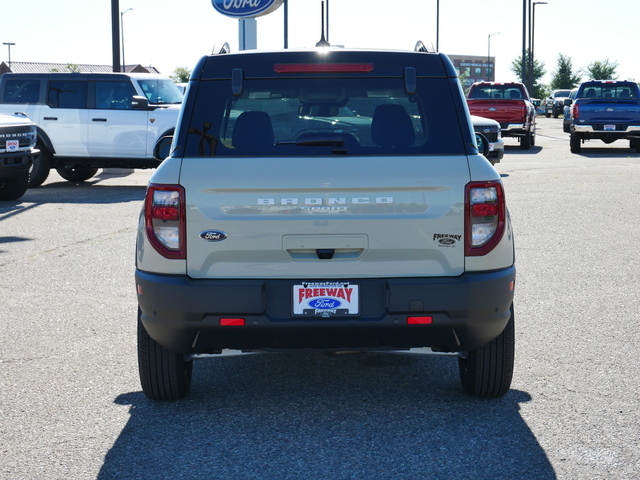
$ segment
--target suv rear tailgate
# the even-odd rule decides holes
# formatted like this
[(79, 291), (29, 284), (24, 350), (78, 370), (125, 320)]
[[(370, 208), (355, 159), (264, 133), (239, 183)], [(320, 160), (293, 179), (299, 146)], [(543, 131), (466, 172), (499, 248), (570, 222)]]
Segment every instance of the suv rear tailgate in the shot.
[(379, 157), (357, 156), (254, 158), (248, 157), (184, 158), (180, 174), (186, 191), (187, 221), (186, 230), (188, 275), (192, 278), (342, 278), (436, 276), (457, 276), (464, 272), (464, 186), (469, 180), (469, 169), (466, 155), (426, 156)]

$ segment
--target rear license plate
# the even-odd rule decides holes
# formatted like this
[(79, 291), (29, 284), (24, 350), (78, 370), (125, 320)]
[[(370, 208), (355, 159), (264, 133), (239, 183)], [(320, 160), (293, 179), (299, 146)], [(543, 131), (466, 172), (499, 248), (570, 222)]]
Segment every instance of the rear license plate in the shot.
[(614, 125), (604, 125), (604, 130), (607, 131), (614, 131), (616, 130), (616, 126)]
[(359, 285), (346, 282), (302, 282), (304, 283), (293, 285), (293, 316), (320, 317), (345, 316), (355, 316), (359, 315)]

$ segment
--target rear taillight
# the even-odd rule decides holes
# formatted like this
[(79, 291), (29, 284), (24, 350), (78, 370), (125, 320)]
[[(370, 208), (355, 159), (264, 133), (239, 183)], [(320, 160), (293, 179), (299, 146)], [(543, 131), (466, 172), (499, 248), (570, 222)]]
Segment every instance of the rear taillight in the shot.
[(574, 104), (574, 105), (572, 108), (572, 117), (575, 119), (579, 118), (579, 106)]
[(177, 185), (152, 185), (148, 187), (145, 200), (145, 220), (147, 235), (154, 248), (164, 257), (174, 259), (185, 259), (185, 214), (184, 189)]
[(465, 212), (466, 216), (466, 234), (465, 238), (466, 256), (479, 256), (488, 254), (500, 241), (504, 232), (506, 210), (502, 182), (496, 181), (494, 182), (475, 182), (467, 185), (466, 190)]

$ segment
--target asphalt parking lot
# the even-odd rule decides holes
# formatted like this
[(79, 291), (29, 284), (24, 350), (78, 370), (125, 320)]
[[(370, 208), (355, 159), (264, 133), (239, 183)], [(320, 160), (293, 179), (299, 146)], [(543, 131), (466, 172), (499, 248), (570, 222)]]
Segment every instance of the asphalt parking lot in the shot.
[(41, 188), (29, 190), (18, 202), (0, 202), (0, 437), (0, 479), (404, 479), (635, 479), (640, 471), (640, 384), (638, 352), (640, 345), (640, 195), (640, 155), (628, 148), (628, 142), (606, 145), (598, 141), (587, 142), (580, 155), (571, 154), (561, 119), (538, 118), (538, 143), (530, 151), (519, 150), (516, 140), (506, 139), (506, 155), (497, 167), (504, 181), (516, 239), (518, 277), (516, 291), (516, 365), (511, 392), (497, 400), (472, 399), (462, 393), (454, 358), (370, 353), (332, 356), (319, 353), (260, 355), (203, 360), (195, 364), (192, 394), (181, 402), (153, 403), (142, 394), (138, 379), (136, 353), (136, 301), (133, 281), (135, 232), (149, 171), (100, 175), (82, 184), (70, 184), (53, 173)]

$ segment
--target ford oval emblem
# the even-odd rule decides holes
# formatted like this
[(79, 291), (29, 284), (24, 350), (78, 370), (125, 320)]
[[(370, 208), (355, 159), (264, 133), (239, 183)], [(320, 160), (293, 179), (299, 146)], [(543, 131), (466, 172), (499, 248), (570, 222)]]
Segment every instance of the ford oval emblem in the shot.
[(497, 109), (496, 107), (491, 107), (487, 109), (489, 110), (488, 111), (494, 112), (498, 110)]
[(437, 241), (442, 245), (452, 245), (456, 243), (456, 240), (455, 240), (451, 238), (442, 238)]
[(309, 306), (316, 309), (326, 309), (326, 310), (339, 308), (341, 304), (340, 300), (329, 298), (317, 298), (309, 302)]
[(284, 0), (212, 0), (212, 4), (215, 10), (224, 15), (227, 16), (239, 19), (257, 17), (271, 13), (280, 7)]
[(215, 242), (224, 240), (227, 238), (227, 234), (225, 232), (214, 230), (208, 230), (200, 233), (199, 236), (204, 240), (211, 242)]

